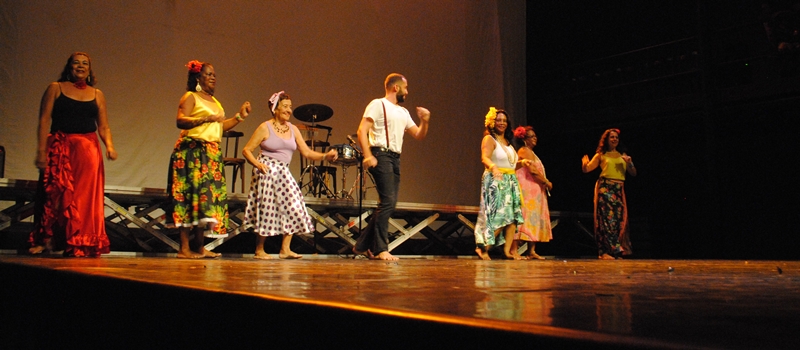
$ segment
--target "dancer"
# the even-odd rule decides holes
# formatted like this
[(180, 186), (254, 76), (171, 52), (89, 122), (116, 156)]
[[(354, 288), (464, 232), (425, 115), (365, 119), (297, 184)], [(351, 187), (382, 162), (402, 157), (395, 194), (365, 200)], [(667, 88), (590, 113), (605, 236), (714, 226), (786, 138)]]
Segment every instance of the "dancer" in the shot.
[(582, 157), (582, 171), (586, 174), (599, 166), (601, 170), (600, 176), (596, 183), (594, 194), (594, 230), (595, 238), (598, 248), (598, 258), (605, 260), (621, 259), (623, 255), (628, 255), (632, 253), (628, 232), (628, 216), (627, 205), (624, 188), (625, 172), (635, 177), (637, 173), (631, 158), (623, 151), (619, 152), (619, 129), (608, 129), (602, 134), (595, 154), (590, 160), (587, 154)]
[(386, 97), (372, 100), (366, 108), (358, 129), (358, 140), (363, 152), (363, 163), (374, 178), (379, 197), (379, 204), (368, 225), (362, 232), (352, 250), (356, 255), (365, 254), (370, 258), (382, 260), (399, 260), (388, 252), (388, 224), (396, 206), (400, 180), (400, 156), (402, 149), (404, 133), (408, 133), (417, 140), (423, 140), (428, 132), (430, 112), (422, 107), (415, 108), (421, 125), (416, 125), (407, 109), (398, 105), (404, 102), (408, 95), (408, 83), (405, 77), (395, 72), (387, 76), (384, 83)]
[(105, 230), (104, 219), (104, 167), (98, 135), (105, 145), (107, 159), (113, 160), (117, 158), (108, 121), (104, 94), (93, 86), (98, 82), (93, 72), (89, 55), (82, 52), (76, 52), (69, 56), (58, 80), (48, 86), (42, 97), (39, 114), (37, 156), (34, 164), (43, 172), (40, 176), (40, 188), (37, 206), (39, 217), (29, 239), (32, 246), (28, 251), (32, 254), (39, 254), (45, 251), (64, 250), (64, 256), (75, 257), (98, 257), (102, 254), (110, 252), (110, 243)]
[[(214, 67), (210, 63), (193, 60), (188, 63), (187, 91), (181, 98), (177, 114), (176, 124), (182, 131), (170, 159), (167, 192), (171, 199), (173, 205), (167, 213), (167, 225), (178, 227), (180, 232), (180, 249), (177, 256), (183, 258), (217, 257), (222, 255), (205, 250), (204, 244), (204, 235), (215, 238), (227, 236), (228, 217), (227, 202), (227, 191), (222, 160), (222, 153), (219, 149), (222, 133), (234, 127), (247, 118), (251, 109), (249, 102), (244, 102), (239, 111), (233, 118), (226, 119), (223, 107), (214, 97), (216, 78)], [(190, 247), (190, 233), (194, 233), (195, 250)], [(210, 232), (205, 233), (207, 225)]]
[[(272, 259), (264, 250), (265, 237), (283, 234), (279, 258), (284, 259), (298, 259), (303, 257), (290, 249), (291, 239), (294, 233), (314, 233), (314, 225), (306, 209), (303, 196), (289, 169), (293, 152), (298, 148), (303, 157), (317, 161), (322, 160), (335, 161), (338, 155), (335, 149), (325, 154), (314, 151), (307, 146), (298, 128), (289, 122), (292, 115), (292, 103), (289, 95), (281, 91), (270, 96), (269, 104), (273, 117), (259, 126), (243, 149), (242, 154), (253, 167), (252, 177), (243, 226), (247, 228), (254, 227), (257, 238), (255, 259)], [(253, 153), (257, 148), (262, 149), (257, 160)]]
[(518, 231), (515, 235), (515, 242), (527, 242), (527, 248), (522, 257), (530, 260), (534, 259), (545, 260), (535, 252), (535, 246), (537, 242), (549, 242), (552, 238), (552, 231), (547, 197), (553, 185), (547, 178), (543, 164), (533, 150), (538, 140), (535, 132), (531, 126), (521, 126), (514, 130), (514, 137), (523, 143), (518, 152), (519, 159), (530, 160), (530, 166), (520, 166), (515, 170), (521, 189), (522, 196), (521, 201), (524, 222), (518, 227)]
[[(510, 142), (513, 136), (508, 126), (508, 116), (504, 110), (491, 107), (485, 118), (485, 128), (484, 135), (481, 145), (481, 159), (485, 169), (482, 179), (480, 209), (475, 229), (476, 252), (481, 259), (490, 260), (488, 252), (492, 245), (505, 243), (503, 250), (505, 258), (517, 260), (521, 259), (516, 250), (513, 243), (518, 224), (523, 223), (520, 195), (520, 187), (515, 172), (515, 168), (518, 162), (518, 157)], [(526, 167), (531, 163), (527, 160), (523, 160), (522, 164)]]

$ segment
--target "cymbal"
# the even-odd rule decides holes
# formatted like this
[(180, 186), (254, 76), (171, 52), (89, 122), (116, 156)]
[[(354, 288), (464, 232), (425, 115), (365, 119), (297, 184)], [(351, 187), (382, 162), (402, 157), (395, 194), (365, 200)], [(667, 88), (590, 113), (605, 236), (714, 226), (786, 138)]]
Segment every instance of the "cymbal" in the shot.
[(295, 117), (299, 120), (306, 122), (310, 122), (314, 123), (324, 121), (330, 119), (333, 115), (333, 110), (329, 107), (325, 105), (319, 104), (305, 104), (307, 105), (302, 105), (294, 109), (293, 113)]

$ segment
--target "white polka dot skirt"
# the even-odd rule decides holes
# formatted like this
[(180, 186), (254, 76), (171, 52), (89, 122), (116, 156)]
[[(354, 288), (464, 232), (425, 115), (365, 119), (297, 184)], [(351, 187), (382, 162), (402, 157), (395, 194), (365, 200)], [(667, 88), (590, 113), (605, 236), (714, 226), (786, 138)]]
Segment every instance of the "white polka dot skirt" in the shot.
[(261, 154), (257, 160), (261, 163), (266, 164), (269, 169), (266, 175), (254, 167), (251, 182), (245, 215), (245, 220), (243, 224), (246, 229), (254, 228), (255, 233), (262, 236), (270, 236), (313, 232), (314, 228), (313, 223), (306, 209), (304, 199), (299, 187), (292, 175), (287, 164)]

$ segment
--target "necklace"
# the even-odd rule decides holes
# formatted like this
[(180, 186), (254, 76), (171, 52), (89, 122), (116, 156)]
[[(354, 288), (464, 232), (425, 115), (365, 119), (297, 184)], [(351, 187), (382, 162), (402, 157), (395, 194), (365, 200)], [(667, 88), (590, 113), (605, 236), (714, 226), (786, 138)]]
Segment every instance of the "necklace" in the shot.
[(289, 130), (289, 126), (284, 124), (282, 129), (279, 125), (279, 124), (276, 119), (272, 119), (274, 120), (272, 121), (275, 131), (279, 133), (284, 133), (288, 131)]
[(79, 80), (75, 82), (74, 81), (73, 85), (75, 88), (83, 90), (84, 89), (86, 89), (87, 85), (85, 81), (83, 80)]
[(517, 156), (515, 152), (510, 152), (508, 151), (508, 147), (499, 142), (496, 137), (495, 137), (495, 141), (501, 146), (503, 150), (506, 154), (509, 162), (512, 166), (512, 167), (516, 165), (518, 159), (515, 157)]

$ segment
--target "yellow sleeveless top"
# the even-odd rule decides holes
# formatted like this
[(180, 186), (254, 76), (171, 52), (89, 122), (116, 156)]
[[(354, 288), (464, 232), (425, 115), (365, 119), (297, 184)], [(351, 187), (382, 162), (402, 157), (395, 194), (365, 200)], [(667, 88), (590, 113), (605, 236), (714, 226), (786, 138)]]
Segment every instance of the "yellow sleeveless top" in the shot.
[(615, 151), (612, 155), (602, 154), (600, 162), (601, 172), (600, 177), (608, 179), (623, 181), (625, 180), (625, 175), (627, 164), (621, 157), (621, 154)]
[[(223, 127), (222, 122), (208, 122), (188, 130), (185, 136), (210, 142), (220, 142), (222, 137)], [(220, 103), (212, 96), (213, 101), (216, 105), (216, 108), (213, 107), (212, 103), (199, 96), (194, 92), (190, 92), (194, 95), (195, 103), (194, 107), (189, 117), (194, 118), (203, 118), (217, 114), (218, 109), (224, 116), (224, 110)]]

